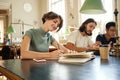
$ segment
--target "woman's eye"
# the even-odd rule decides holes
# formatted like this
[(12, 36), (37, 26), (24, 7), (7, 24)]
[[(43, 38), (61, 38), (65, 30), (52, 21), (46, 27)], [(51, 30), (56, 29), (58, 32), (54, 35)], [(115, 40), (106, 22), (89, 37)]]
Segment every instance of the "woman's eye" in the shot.
[(55, 23), (57, 23), (57, 21), (52, 21)]

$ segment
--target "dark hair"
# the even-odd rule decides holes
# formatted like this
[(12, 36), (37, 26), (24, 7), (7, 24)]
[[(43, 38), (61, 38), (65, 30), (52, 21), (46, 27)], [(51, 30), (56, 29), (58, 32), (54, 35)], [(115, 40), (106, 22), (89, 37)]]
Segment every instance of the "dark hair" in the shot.
[(45, 23), (46, 19), (52, 20), (53, 19), (59, 18), (60, 20), (60, 24), (58, 25), (59, 29), (58, 28), (57, 32), (61, 29), (63, 24), (63, 20), (61, 16), (53, 12), (49, 12), (45, 14), (44, 14), (42, 18), (43, 25)]
[(106, 25), (106, 29), (109, 29), (111, 27), (116, 27), (116, 23), (114, 22), (108, 22)]
[(83, 22), (81, 26), (79, 27), (79, 31), (82, 32), (84, 32), (86, 28), (85, 26), (89, 23), (94, 22), (97, 26), (97, 23), (94, 19), (90, 18), (87, 19), (87, 20)]

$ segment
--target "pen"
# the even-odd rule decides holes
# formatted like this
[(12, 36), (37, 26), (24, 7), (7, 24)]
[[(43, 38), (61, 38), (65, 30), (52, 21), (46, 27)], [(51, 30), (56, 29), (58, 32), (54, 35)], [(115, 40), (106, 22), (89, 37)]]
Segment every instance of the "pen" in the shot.
[(60, 48), (59, 44), (57, 42), (57, 50), (61, 49)]

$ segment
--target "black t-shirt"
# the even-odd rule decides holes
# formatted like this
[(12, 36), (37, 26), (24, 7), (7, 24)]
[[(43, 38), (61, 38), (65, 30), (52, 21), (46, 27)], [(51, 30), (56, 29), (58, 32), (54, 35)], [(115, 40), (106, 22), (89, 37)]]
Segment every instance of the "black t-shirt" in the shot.
[(115, 42), (116, 44), (116, 38), (113, 38), (109, 39), (109, 41), (105, 38), (105, 34), (100, 34), (96, 37), (96, 41), (100, 41), (102, 45), (103, 44), (109, 44), (112, 40), (112, 46)]

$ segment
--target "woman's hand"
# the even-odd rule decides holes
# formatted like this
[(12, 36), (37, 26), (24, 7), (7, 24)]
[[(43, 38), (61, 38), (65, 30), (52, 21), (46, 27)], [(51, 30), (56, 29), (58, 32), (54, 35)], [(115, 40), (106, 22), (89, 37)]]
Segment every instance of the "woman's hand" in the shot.
[(59, 55), (64, 53), (64, 51), (62, 50), (56, 50), (51, 52), (50, 53), (50, 57), (53, 58), (59, 58)]

